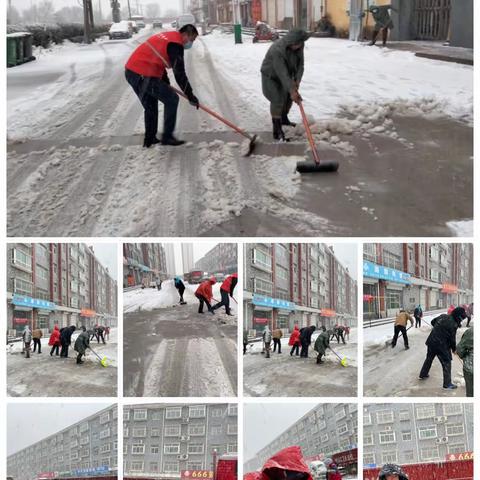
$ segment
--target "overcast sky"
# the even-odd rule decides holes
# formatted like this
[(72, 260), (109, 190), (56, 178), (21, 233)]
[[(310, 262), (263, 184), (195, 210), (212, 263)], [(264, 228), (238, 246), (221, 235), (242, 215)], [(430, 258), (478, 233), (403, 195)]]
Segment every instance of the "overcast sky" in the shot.
[(317, 405), (316, 403), (258, 403), (252, 404), (248, 403), (244, 405), (244, 462), (250, 460), (257, 452), (283, 432), (306, 413)]
[[(195, 242), (193, 245), (193, 257), (195, 262), (202, 258), (207, 252), (214, 248), (218, 244), (213, 242)], [(183, 268), (181, 249), (181, 245), (178, 243), (174, 244), (175, 259), (175, 263), (176, 273), (181, 275), (184, 273), (186, 273)]]
[(88, 404), (56, 403), (51, 402), (47, 403), (35, 403), (7, 404), (7, 454), (9, 455), (18, 451), (87, 417), (109, 406), (111, 404), (96, 403)]
[[(139, 0), (138, 3), (145, 6), (150, 3), (157, 3), (161, 6), (161, 11), (165, 11), (168, 9), (180, 9), (180, 0)], [(56, 10), (67, 6), (82, 6), (82, 0), (51, 0)], [(12, 0), (12, 6), (20, 10), (30, 7), (33, 4), (39, 4), (43, 0)], [(99, 3), (101, 1), (101, 7), (103, 15), (106, 15), (106, 12), (110, 11), (110, 0), (98, 0), (92, 0), (93, 4), (95, 10), (98, 9)], [(127, 0), (119, 0), (120, 4), (120, 8), (127, 6)], [(130, 0), (130, 4), (131, 8), (135, 8), (137, 4), (137, 0)]]
[(90, 244), (93, 248), (95, 255), (98, 259), (102, 265), (108, 269), (112, 277), (118, 281), (117, 268), (117, 248), (116, 244), (106, 243), (96, 243), (94, 244)]
[(342, 243), (328, 244), (328, 245), (333, 247), (333, 249), (338, 260), (341, 262), (343, 266), (348, 268), (351, 275), (353, 279), (357, 280), (357, 244)]

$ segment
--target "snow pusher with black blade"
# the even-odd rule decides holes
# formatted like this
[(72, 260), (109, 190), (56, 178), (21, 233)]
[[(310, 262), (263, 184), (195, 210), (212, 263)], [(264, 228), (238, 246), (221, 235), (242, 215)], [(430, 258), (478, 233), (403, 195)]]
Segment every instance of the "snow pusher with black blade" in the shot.
[(301, 99), (298, 103), (300, 110), (308, 141), (311, 149), (314, 162), (306, 161), (298, 162), (296, 168), (299, 173), (323, 173), (336, 172), (340, 166), (336, 160), (321, 161), (317, 150), (314, 141), (303, 106)]

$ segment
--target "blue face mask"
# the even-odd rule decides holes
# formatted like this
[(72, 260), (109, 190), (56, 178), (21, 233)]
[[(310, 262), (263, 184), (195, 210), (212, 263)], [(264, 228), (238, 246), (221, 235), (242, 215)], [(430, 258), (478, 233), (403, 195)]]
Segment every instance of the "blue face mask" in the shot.
[(193, 45), (193, 43), (194, 42), (190, 41), (185, 44), (184, 45), (184, 49), (191, 49)]

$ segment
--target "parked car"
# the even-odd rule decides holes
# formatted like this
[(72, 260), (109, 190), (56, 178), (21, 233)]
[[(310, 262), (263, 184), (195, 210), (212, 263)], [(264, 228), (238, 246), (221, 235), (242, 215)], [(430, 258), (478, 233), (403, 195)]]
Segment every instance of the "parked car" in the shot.
[(176, 26), (174, 27), (178, 30), (179, 30), (184, 26), (188, 24), (196, 25), (195, 24), (195, 17), (191, 14), (183, 14), (178, 17), (176, 21)]
[(127, 21), (132, 30), (132, 33), (137, 33), (139, 32), (139, 28), (138, 23), (132, 20), (129, 20)]
[(162, 28), (163, 26), (163, 25), (162, 21), (158, 19), (154, 19), (152, 23), (153, 28)]
[(126, 21), (122, 21), (117, 23), (113, 23), (109, 31), (109, 39), (127, 39), (132, 37), (132, 31), (133, 33), (132, 26)]
[(145, 28), (145, 24), (144, 17), (141, 15), (132, 15), (131, 18), (131, 20), (135, 21), (139, 29)]

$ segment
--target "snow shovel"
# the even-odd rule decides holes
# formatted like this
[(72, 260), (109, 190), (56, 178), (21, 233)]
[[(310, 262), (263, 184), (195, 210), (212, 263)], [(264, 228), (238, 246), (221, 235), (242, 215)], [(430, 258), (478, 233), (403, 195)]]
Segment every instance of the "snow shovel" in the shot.
[[(255, 147), (255, 143), (258, 135), (251, 135), (221, 116), (217, 113), (204, 105), (200, 104), (199, 103), (198, 107), (218, 120), (222, 122), (230, 128), (232, 129), (249, 140), (249, 145), (247, 151), (244, 155), (246, 157), (251, 155)], [(182, 97), (188, 100), (185, 94), (181, 91), (172, 86), (169, 87)]]
[(299, 173), (317, 173), (336, 172), (340, 166), (336, 160), (321, 161), (317, 150), (314, 141), (303, 106), (302, 101), (299, 101), (298, 103), (309, 144), (311, 149), (314, 161), (313, 163), (309, 161), (298, 162), (296, 168)]
[(343, 367), (347, 367), (347, 359), (346, 357), (342, 357), (335, 352), (329, 345), (328, 347), (337, 357), (340, 361), (340, 363)]
[(107, 367), (108, 366), (107, 359), (106, 357), (101, 357), (89, 346), (88, 348), (93, 352), (95, 356), (99, 359), (100, 363), (103, 367)]

